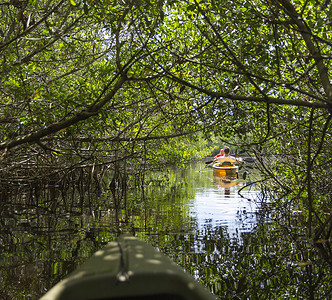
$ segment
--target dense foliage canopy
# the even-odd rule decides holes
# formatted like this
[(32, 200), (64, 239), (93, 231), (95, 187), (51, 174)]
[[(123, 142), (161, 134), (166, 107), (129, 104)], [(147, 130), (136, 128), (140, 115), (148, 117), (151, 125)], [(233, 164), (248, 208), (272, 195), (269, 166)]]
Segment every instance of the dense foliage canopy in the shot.
[(123, 161), (137, 167), (143, 164), (189, 160), (193, 155), (200, 156), (205, 148), (201, 133), (208, 139), (213, 133), (229, 143), (234, 143), (255, 153), (261, 169), (272, 182), (270, 188), (275, 198), (307, 212), (308, 231), (315, 240), (329, 237), (332, 229), (331, 201), (332, 185), (330, 176), (331, 158), (332, 71), (331, 66), (331, 1), (295, 0), (246, 1), (204, 0), (113, 1), (109, 0), (60, 0), (56, 1), (10, 0), (0, 2), (1, 17), (0, 32), (0, 124), (1, 173), (3, 179), (38, 176), (71, 166), (110, 164), (115, 168)]

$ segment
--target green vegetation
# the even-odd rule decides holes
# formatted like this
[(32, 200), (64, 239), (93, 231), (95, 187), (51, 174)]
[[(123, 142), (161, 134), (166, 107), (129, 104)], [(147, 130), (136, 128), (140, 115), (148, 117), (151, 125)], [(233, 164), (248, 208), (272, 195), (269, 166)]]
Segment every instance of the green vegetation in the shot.
[(304, 213), (303, 226), (308, 236), (331, 267), (331, 251), (328, 243), (332, 230), (331, 196), (332, 192), (331, 165), (332, 68), (330, 63), (332, 40), (331, 1), (301, 0), (240, 1), (212, 0), (131, 0), (126, 1), (98, 0), (60, 0), (56, 1), (10, 0), (0, 2), (1, 23), (0, 28), (0, 166), (2, 192), (13, 182), (29, 182), (47, 177), (64, 182), (71, 176), (69, 171), (87, 168), (86, 175), (98, 182), (106, 167), (112, 170), (114, 177), (113, 184), (126, 179), (127, 174), (142, 174), (147, 170), (169, 164), (178, 164), (206, 156), (216, 149), (216, 140), (240, 149), (246, 149), (256, 156), (259, 170), (266, 176), (262, 181), (262, 190), (267, 190), (278, 212), (300, 211)]

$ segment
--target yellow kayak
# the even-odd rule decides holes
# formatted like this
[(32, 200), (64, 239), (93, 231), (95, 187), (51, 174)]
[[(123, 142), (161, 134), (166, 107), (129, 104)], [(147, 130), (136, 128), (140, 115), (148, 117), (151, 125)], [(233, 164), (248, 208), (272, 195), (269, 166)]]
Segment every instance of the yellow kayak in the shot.
[(217, 162), (215, 163), (212, 166), (215, 177), (216, 176), (222, 177), (237, 178), (238, 170), (238, 166), (228, 164), (224, 163), (221, 164)]

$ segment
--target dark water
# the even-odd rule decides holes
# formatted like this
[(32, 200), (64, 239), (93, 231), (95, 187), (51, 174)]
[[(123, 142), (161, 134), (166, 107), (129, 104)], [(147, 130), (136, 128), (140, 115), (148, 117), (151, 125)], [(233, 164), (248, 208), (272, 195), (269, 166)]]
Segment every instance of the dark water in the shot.
[(129, 232), (151, 244), (172, 258), (222, 299), (310, 299), (312, 295), (325, 299), (330, 293), (330, 270), (315, 253), (312, 245), (302, 238), (294, 239), (294, 233), (301, 237), (301, 228), (296, 227), (297, 218), (287, 221), (295, 225), (292, 231), (284, 219), (267, 210), (268, 200), (255, 185), (249, 184), (258, 178), (253, 172), (249, 174), (246, 181), (240, 180), (230, 182), (214, 176), (211, 169), (200, 170), (205, 167), (203, 163), (190, 165), (186, 169), (174, 170), (150, 174), (144, 187), (123, 191), (107, 188), (110, 180), (103, 183), (104, 189), (96, 188), (85, 189), (79, 182), (67, 186), (54, 184), (45, 186), (15, 184), (1, 191), (0, 211), (1, 215), (0, 230), (0, 299), (36, 299), (102, 247), (122, 233)]

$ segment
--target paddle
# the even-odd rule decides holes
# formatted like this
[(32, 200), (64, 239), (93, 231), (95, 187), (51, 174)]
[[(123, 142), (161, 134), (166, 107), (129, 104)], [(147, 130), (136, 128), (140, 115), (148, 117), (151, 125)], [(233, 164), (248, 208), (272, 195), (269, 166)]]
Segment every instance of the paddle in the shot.
[(238, 153), (237, 151), (236, 149), (235, 156), (237, 156), (246, 152), (248, 151), (246, 150), (240, 150)]
[(243, 161), (245, 162), (252, 163), (253, 163), (257, 160), (254, 158), (249, 157), (247, 158), (243, 158)]
[(211, 165), (213, 162), (214, 161), (208, 161), (210, 162), (205, 162), (206, 166), (197, 172), (200, 172)]
[(237, 153), (240, 154), (242, 154), (248, 151), (246, 150), (241, 150)]
[[(249, 158), (245, 158), (241, 159), (244, 161), (242, 162), (253, 163), (257, 160), (255, 158), (247, 157)], [(204, 163), (207, 165), (208, 165), (214, 162), (212, 161), (208, 161)]]

